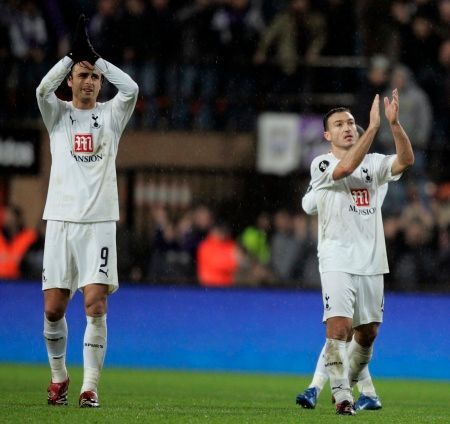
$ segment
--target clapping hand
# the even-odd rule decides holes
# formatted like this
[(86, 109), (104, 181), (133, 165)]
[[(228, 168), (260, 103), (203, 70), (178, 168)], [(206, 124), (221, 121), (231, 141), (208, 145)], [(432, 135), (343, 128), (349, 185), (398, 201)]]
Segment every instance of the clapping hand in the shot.
[(71, 50), (67, 55), (76, 63), (86, 61), (93, 65), (94, 65), (97, 60), (100, 56), (98, 54), (94, 49), (90, 42), (86, 27), (86, 19), (84, 14), (81, 14), (78, 20)]
[(380, 125), (380, 116), (379, 95), (377, 94), (374, 99), (372, 105), (370, 112), (370, 118), (369, 127), (375, 128), (377, 131)]
[(391, 125), (398, 124), (399, 104), (398, 90), (394, 89), (392, 93), (392, 98), (390, 101), (388, 97), (384, 97), (385, 115), (388, 121)]

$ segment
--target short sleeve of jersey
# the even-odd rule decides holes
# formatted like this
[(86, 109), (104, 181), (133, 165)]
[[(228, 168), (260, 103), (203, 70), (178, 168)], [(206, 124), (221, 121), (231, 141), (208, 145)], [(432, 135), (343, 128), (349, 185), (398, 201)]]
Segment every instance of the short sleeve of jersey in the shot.
[(333, 180), (333, 172), (339, 161), (330, 155), (321, 155), (313, 160), (311, 164), (311, 185), (314, 190), (318, 190), (334, 186), (341, 182)]
[(375, 153), (370, 155), (375, 163), (375, 168), (377, 175), (378, 185), (380, 186), (386, 183), (399, 180), (402, 174), (392, 175), (392, 165), (397, 156), (395, 155), (384, 155)]

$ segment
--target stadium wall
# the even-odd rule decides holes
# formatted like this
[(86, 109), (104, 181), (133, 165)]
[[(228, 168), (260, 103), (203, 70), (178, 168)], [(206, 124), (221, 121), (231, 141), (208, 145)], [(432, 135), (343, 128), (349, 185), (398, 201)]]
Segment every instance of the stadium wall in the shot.
[[(322, 306), (320, 292), (272, 290), (207, 290), (198, 288), (161, 287), (124, 284), (119, 291), (110, 298), (108, 315), (109, 335), (106, 366), (135, 367), (311, 374), (324, 340), (324, 329), (321, 323)], [(439, 379), (450, 380), (450, 296), (387, 294), (385, 304), (385, 318), (376, 347), (371, 369), (375, 377), (390, 377)], [(0, 282), (0, 362), (46, 363), (47, 359), (42, 335), (43, 302), (39, 282)], [(69, 328), (68, 363), (82, 364), (82, 340), (85, 323), (81, 296), (78, 292), (69, 306), (67, 317)]]

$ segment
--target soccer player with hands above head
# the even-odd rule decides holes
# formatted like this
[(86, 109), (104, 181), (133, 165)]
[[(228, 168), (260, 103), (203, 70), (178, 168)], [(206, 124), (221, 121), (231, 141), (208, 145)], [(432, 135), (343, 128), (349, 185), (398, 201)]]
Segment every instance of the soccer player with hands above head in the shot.
[[(410, 141), (398, 120), (399, 101), (398, 92), (394, 89), (391, 100), (384, 98), (385, 116), (390, 124), (395, 143), (396, 155), (367, 154), (380, 125), (379, 96), (375, 96), (370, 113), (370, 123), (365, 133), (358, 139), (355, 121), (348, 108), (334, 108), (324, 116), (324, 138), (330, 142), (331, 151), (314, 159), (311, 165), (311, 184), (317, 206), (319, 224), (318, 245), (319, 268), (321, 277), (324, 311), (323, 319), (326, 324), (326, 341), (323, 352), (324, 368), (329, 378), (333, 397), (336, 402), (336, 413), (340, 415), (355, 415), (352, 389), (372, 356), (373, 344), (383, 317), (384, 301), (383, 274), (389, 272), (386, 253), (381, 208), (388, 183), (398, 180), (403, 172), (414, 163), (414, 156)], [(351, 336), (354, 331), (348, 347), (346, 342)]]
[[(50, 147), (52, 158), (49, 186), (43, 219), (47, 221), (42, 282), (44, 297), (44, 335), (51, 371), (51, 381), (48, 387), (48, 403), (52, 405), (66, 405), (69, 382), (69, 377), (66, 367), (67, 325), (65, 315), (67, 305), (78, 288), (83, 293), (85, 314), (87, 321), (83, 345), (84, 373), (79, 403), (79, 407), (99, 407), (98, 385), (107, 345), (107, 296), (118, 289), (116, 242), (116, 222), (119, 218), (117, 183), (115, 161), (121, 135), (134, 109), (138, 93), (138, 86), (128, 75), (100, 56), (91, 45), (86, 29), (86, 18), (82, 14), (78, 21), (71, 51), (54, 66), (44, 77), (36, 90), (37, 102), (50, 137)], [(118, 89), (117, 95), (103, 104), (97, 101), (104, 77)], [(72, 92), (72, 101), (66, 102), (57, 98), (55, 92), (65, 78)]]
[[(325, 366), (324, 355), (326, 343), (320, 352), (311, 382), (307, 389), (297, 395), (296, 399), (296, 403), (306, 409), (315, 409), (320, 393), (329, 378), (328, 373)], [(378, 410), (382, 408), (381, 401), (378, 396), (371, 377), (367, 364), (359, 374), (357, 385), (360, 395), (358, 399), (355, 403), (355, 410)], [(310, 184), (302, 199), (302, 209), (309, 215), (317, 215), (317, 204), (314, 190)], [(388, 183), (381, 185), (378, 194), (380, 197), (379, 204), (382, 205), (388, 189)], [(364, 134), (364, 129), (356, 124), (358, 138)], [(353, 330), (349, 335), (347, 341), (347, 347), (353, 336)]]

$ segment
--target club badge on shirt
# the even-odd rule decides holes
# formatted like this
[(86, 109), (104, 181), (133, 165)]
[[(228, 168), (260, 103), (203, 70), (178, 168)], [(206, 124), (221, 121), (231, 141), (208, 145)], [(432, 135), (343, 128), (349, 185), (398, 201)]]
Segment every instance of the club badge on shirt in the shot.
[(372, 176), (369, 173), (369, 172), (368, 168), (362, 167), (361, 168), (361, 175), (363, 179), (366, 183), (370, 184), (373, 180)]

